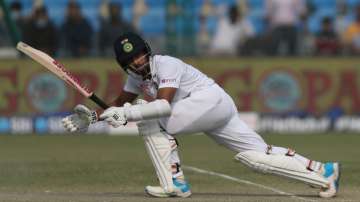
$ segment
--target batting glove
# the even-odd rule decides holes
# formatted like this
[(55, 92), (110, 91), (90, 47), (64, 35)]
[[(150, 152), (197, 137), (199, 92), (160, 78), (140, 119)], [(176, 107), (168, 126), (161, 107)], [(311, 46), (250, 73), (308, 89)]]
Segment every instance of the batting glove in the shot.
[(74, 109), (75, 113), (62, 119), (62, 122), (63, 126), (67, 131), (72, 132), (86, 132), (88, 129), (89, 125), (95, 123), (98, 119), (97, 113), (95, 111), (91, 111), (90, 109), (83, 105), (77, 105)]
[(129, 107), (132, 105), (129, 103), (125, 103), (123, 107), (111, 107), (107, 109), (101, 114), (99, 118), (102, 120), (106, 121), (108, 124), (116, 128), (120, 126), (123, 126), (127, 124), (127, 120), (125, 111), (127, 107)]

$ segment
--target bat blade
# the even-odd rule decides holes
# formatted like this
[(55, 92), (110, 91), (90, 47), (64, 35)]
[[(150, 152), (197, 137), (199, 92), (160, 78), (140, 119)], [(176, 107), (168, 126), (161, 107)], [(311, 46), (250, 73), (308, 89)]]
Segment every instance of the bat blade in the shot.
[(45, 67), (67, 83), (71, 86), (76, 90), (86, 97), (90, 99), (104, 109), (108, 108), (109, 106), (99, 98), (91, 91), (86, 87), (82, 85), (76, 77), (74, 77), (72, 73), (67, 70), (62, 64), (53, 58), (49, 56), (49, 55), (22, 42), (18, 42), (17, 46), (16, 48), (40, 64)]

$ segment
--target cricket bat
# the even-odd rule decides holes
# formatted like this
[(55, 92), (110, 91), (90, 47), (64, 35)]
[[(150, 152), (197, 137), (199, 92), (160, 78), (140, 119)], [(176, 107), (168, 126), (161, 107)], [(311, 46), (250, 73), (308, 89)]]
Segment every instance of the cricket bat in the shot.
[(81, 84), (78, 79), (59, 62), (51, 57), (47, 54), (30, 46), (25, 43), (21, 42), (17, 42), (17, 49), (25, 54), (45, 67), (49, 70), (67, 83), (84, 96), (90, 99), (103, 109), (106, 109), (110, 107), (102, 100), (98, 97), (97, 98), (96, 94), (86, 87)]

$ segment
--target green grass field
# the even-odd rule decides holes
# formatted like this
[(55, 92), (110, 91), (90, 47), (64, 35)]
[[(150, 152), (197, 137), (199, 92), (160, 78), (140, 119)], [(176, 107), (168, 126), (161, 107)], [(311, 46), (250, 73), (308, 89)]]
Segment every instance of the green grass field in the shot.
[(185, 168), (185, 173), (192, 186), (193, 197), (185, 199), (157, 199), (146, 196), (143, 190), (145, 185), (157, 184), (152, 166), (149, 160), (140, 137), (122, 136), (81, 136), (77, 135), (55, 136), (12, 136), (4, 135), (0, 136), (0, 201), (56, 201), (190, 201), (359, 201), (360, 195), (360, 134), (331, 134), (323, 135), (317, 134), (315, 135), (264, 135), (268, 143), (281, 146), (290, 146), (294, 148), (300, 153), (312, 158), (324, 161), (331, 160), (336, 160), (341, 162), (343, 166), (340, 194), (337, 198), (326, 200), (317, 197), (317, 190), (303, 184), (274, 176), (265, 175), (253, 172), (241, 164), (233, 160), (234, 153), (213, 143), (210, 139), (202, 135), (179, 136), (182, 161), (184, 165), (228, 175), (241, 180), (263, 185), (292, 195), (286, 195), (257, 186), (229, 180), (219, 176), (198, 173)]

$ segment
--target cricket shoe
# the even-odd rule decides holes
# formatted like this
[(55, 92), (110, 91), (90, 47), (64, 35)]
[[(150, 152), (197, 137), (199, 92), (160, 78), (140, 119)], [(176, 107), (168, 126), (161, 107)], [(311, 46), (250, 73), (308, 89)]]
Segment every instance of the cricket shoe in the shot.
[(191, 194), (190, 186), (186, 181), (177, 179), (178, 178), (173, 178), (174, 191), (170, 193), (165, 191), (161, 186), (146, 186), (145, 188), (145, 192), (149, 195), (155, 197), (159, 197), (163, 198), (168, 197), (180, 197), (185, 198), (190, 196)]
[(329, 186), (325, 188), (322, 188), (319, 194), (320, 197), (325, 198), (335, 197), (339, 189), (339, 184), (341, 172), (340, 169), (341, 168), (340, 163), (334, 162), (329, 162), (324, 164), (322, 169), (323, 171), (323, 177), (327, 179), (329, 182)]

